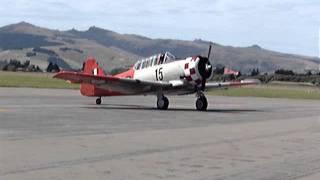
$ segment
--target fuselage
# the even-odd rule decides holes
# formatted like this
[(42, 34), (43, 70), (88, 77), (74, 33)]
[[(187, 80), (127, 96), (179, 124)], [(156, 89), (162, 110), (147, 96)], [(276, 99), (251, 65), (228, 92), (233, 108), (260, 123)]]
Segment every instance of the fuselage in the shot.
[[(152, 82), (162, 82), (171, 83), (174, 87), (166, 89), (161, 89), (162, 93), (178, 95), (192, 93), (196, 91), (196, 87), (200, 85), (203, 79), (211, 78), (212, 70), (210, 68), (210, 74), (207, 78), (202, 76), (204, 70), (201, 64), (202, 60), (200, 56), (190, 57), (183, 59), (175, 59), (174, 56), (168, 53), (153, 56), (137, 61), (134, 66), (129, 69), (129, 70), (113, 76), (119, 78), (125, 78), (138, 80)], [(144, 88), (135, 87), (125, 88), (119, 84), (119, 88), (114, 88), (117, 87), (116, 83), (112, 84), (112, 91), (108, 84), (93, 87), (95, 93), (91, 93), (90, 96), (111, 96), (118, 95), (155, 94), (160, 93), (155, 91), (150, 91), (150, 89)], [(84, 95), (88, 95), (88, 93), (81, 93)]]
[(138, 79), (150, 81), (166, 81), (168, 82), (174, 80), (180, 79), (180, 77), (184, 77), (184, 74), (183, 65), (185, 61), (186, 60), (177, 60), (179, 61), (169, 62), (171, 63), (157, 65), (138, 70), (134, 70), (134, 74), (133, 78), (136, 79)]

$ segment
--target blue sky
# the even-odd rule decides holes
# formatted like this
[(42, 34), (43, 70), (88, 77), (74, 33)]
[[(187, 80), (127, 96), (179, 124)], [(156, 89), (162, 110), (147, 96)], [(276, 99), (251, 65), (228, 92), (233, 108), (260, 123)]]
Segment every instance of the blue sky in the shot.
[(63, 30), (74, 28), (84, 30), (93, 25), (118, 32), (123, 33), (138, 34), (154, 38), (169, 38), (191, 40), (198, 38), (209, 40), (225, 45), (240, 46), (248, 46), (257, 44), (265, 48), (283, 52), (313, 56), (319, 56), (319, 47), (320, 7), (320, 1), (316, 0), (196, 0), (189, 0), (185, 1), (171, 0), (154, 0), (150, 1), (146, 0), (92, 0), (88, 1), (70, 0), (0, 0), (0, 26), (22, 21), (26, 21), (41, 26)]

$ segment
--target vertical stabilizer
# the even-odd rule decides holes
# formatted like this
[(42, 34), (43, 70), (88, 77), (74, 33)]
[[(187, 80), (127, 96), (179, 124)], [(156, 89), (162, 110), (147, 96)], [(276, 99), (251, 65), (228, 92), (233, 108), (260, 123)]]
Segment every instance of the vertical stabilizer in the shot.
[(93, 58), (88, 58), (83, 64), (83, 72), (87, 74), (91, 74), (97, 76), (105, 76), (104, 70), (100, 67), (99, 66), (95, 59)]

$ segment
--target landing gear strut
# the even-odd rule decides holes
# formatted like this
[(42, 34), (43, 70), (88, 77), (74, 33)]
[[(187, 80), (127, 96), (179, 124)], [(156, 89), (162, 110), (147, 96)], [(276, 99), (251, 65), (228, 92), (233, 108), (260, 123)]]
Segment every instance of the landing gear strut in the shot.
[(207, 100), (205, 96), (202, 92), (198, 93), (197, 93), (196, 108), (197, 110), (202, 111), (206, 111), (207, 109), (208, 104)]
[(162, 95), (160, 96), (158, 96), (157, 103), (157, 108), (161, 110), (167, 110), (169, 105), (169, 101), (168, 98)]
[(96, 99), (96, 104), (99, 105), (103, 102), (102, 101), (101, 97), (100, 97)]

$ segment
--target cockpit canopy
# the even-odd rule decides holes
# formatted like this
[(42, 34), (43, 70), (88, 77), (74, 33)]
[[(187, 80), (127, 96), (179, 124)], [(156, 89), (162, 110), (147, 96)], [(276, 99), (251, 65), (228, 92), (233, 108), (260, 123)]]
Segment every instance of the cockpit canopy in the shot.
[(151, 56), (147, 58), (145, 58), (136, 62), (135, 66), (134, 64), (134, 69), (137, 70), (143, 69), (149, 67), (172, 62), (176, 60), (175, 56), (170, 53), (171, 52), (165, 52), (167, 53), (162, 53)]

